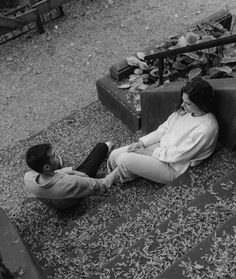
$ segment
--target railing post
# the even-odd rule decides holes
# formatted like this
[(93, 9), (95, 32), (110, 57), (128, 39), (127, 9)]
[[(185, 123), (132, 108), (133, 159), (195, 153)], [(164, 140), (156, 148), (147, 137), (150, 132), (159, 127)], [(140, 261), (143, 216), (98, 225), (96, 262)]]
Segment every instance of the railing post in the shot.
[(159, 66), (158, 64), (159, 68), (159, 85), (162, 85), (163, 83), (163, 78), (164, 64), (164, 59), (165, 58), (161, 57), (159, 59)]
[(38, 13), (36, 22), (37, 30), (39, 33), (39, 34), (43, 34), (44, 32), (44, 30), (43, 23), (42, 23), (40, 15)]
[(65, 16), (64, 11), (62, 6), (58, 6), (60, 7), (58, 8), (60, 16), (64, 16), (64, 14)]

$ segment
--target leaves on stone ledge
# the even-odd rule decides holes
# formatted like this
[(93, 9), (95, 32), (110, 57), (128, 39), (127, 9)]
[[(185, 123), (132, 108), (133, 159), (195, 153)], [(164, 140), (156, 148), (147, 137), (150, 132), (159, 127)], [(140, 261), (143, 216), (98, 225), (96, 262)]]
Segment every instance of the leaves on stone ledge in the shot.
[[(234, 65), (236, 65), (236, 44), (229, 44), (231, 45), (220, 46), (182, 54), (171, 57), (167, 57), (165, 60), (163, 76), (164, 82), (169, 82), (183, 80), (183, 81), (190, 80), (198, 76), (202, 76), (209, 79), (216, 78), (236, 77), (236, 69), (234, 69)], [(125, 89), (129, 89), (130, 92), (136, 93), (146, 89), (151, 84), (156, 83), (159, 79), (159, 75), (158, 58), (154, 61), (145, 61), (146, 54), (143, 52), (137, 52), (135, 56), (131, 56), (126, 58), (128, 65), (135, 67), (134, 74), (129, 76), (129, 82), (125, 81), (124, 87), (120, 84), (118, 88)], [(167, 41), (155, 48), (155, 53), (167, 50), (175, 49), (181, 47), (211, 40), (227, 35), (229, 33), (220, 23), (202, 23), (193, 28), (185, 34), (167, 39)], [(143, 75), (147, 75), (147, 77), (143, 77)], [(142, 76), (142, 79), (137, 77)]]

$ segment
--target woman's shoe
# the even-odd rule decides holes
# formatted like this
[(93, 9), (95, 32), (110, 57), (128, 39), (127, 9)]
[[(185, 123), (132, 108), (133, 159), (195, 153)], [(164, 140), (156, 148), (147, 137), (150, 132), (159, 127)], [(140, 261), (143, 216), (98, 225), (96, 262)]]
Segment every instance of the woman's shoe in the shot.
[(107, 155), (109, 156), (109, 155), (114, 148), (115, 146), (116, 145), (112, 142), (109, 141), (104, 143), (108, 146), (108, 151)]

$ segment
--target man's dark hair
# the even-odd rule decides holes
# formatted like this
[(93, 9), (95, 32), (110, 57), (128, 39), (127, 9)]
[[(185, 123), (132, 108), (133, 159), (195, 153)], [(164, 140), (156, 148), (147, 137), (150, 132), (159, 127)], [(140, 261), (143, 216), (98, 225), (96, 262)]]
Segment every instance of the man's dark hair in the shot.
[(52, 149), (52, 145), (48, 143), (44, 143), (46, 144), (41, 144), (35, 145), (29, 148), (26, 154), (26, 162), (29, 167), (33, 170), (39, 173), (43, 173), (43, 169), (44, 165), (49, 163), (50, 158), (49, 158), (48, 154), (51, 150)]
[(183, 93), (187, 94), (190, 101), (194, 103), (201, 110), (206, 113), (210, 112), (214, 112), (214, 91), (212, 87), (207, 81), (200, 77), (197, 77), (186, 83), (186, 85), (181, 88), (181, 97), (178, 108), (180, 108), (183, 101), (182, 99)]

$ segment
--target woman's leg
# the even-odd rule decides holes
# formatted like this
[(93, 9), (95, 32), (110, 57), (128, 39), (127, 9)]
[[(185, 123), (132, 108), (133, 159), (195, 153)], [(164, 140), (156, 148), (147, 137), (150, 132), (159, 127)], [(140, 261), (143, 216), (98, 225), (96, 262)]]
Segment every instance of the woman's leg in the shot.
[(125, 147), (121, 147), (113, 150), (110, 155), (107, 161), (107, 168), (109, 173), (117, 167), (117, 161), (120, 155), (126, 152), (127, 152), (128, 148), (128, 146), (123, 146)]
[(134, 153), (124, 153), (119, 156), (117, 163), (117, 170), (119, 175), (119, 179), (123, 182), (134, 179), (136, 177), (142, 177), (156, 182), (165, 184), (171, 181), (177, 177), (177, 173), (174, 168), (173, 168), (168, 164), (160, 161), (150, 156), (142, 155)]
[(90, 177), (95, 178), (96, 174), (102, 163), (106, 157), (108, 152), (108, 147), (106, 143), (98, 143), (93, 149), (90, 154), (89, 154), (85, 160), (80, 166), (75, 169), (77, 170), (85, 173)]

